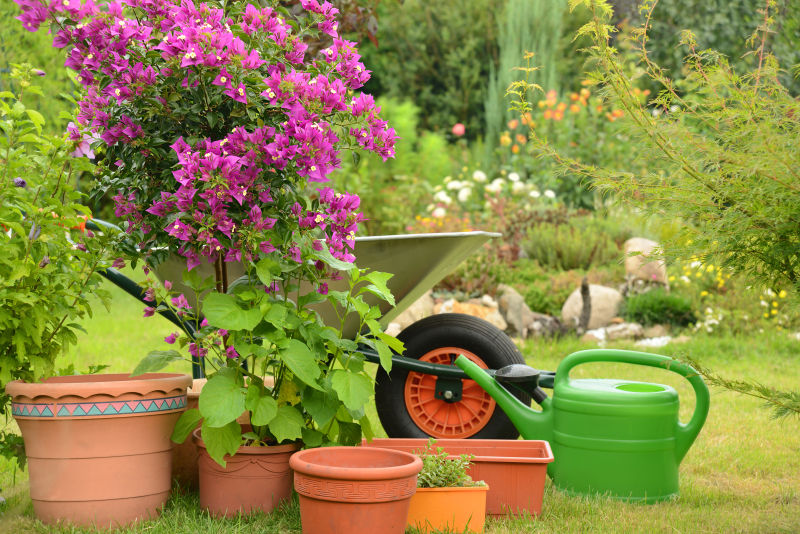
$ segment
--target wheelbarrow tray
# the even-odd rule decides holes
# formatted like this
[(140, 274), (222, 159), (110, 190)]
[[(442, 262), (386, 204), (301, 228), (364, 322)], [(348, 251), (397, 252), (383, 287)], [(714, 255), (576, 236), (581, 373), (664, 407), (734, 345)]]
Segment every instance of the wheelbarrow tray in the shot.
[[(359, 268), (391, 273), (393, 277), (387, 283), (395, 299), (394, 307), (367, 293), (365, 298), (370, 305), (379, 304), (381, 312), (380, 324), (385, 327), (488, 240), (501, 234), (479, 231), (466, 232), (395, 235), (360, 237), (356, 238), (354, 254)], [(186, 261), (179, 257), (173, 257), (156, 267), (156, 275), (163, 280), (171, 280), (173, 288), (190, 296), (192, 292), (181, 283)], [(338, 327), (339, 322), (336, 312), (330, 304), (324, 302), (315, 308), (320, 314), (325, 324)], [(345, 323), (344, 338), (354, 338), (358, 327), (357, 317), (353, 313)], [(231, 262), (228, 266), (228, 278), (233, 281), (245, 274), (244, 265)], [(330, 290), (348, 290), (347, 279), (330, 283)], [(213, 265), (203, 265), (198, 268), (203, 276), (213, 276)], [(309, 286), (300, 291), (310, 291)]]

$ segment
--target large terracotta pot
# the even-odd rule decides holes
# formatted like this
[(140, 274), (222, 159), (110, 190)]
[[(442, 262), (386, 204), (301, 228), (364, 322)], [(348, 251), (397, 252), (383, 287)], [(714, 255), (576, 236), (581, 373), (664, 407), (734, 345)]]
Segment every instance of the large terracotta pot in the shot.
[(302, 527), (305, 534), (333, 534), (368, 531), (372, 534), (403, 534), (405, 530), (411, 496), (416, 492), (417, 476), (422, 467), (422, 461), (412, 454), (387, 449), (352, 447), (328, 447), (301, 451), (292, 456), (290, 464), (294, 472), (294, 482), (299, 498)]
[(222, 467), (209, 456), (200, 435), (200, 429), (193, 431), (193, 439), (198, 448), (199, 487), (200, 505), (209, 511), (213, 517), (231, 517), (256, 511), (269, 512), (291, 497), (292, 485), (292, 474), (289, 464), (290, 456), (300, 448), (300, 443), (264, 447), (252, 446), (241, 446), (234, 456), (225, 456), (226, 466)]
[(156, 517), (168, 497), (171, 483), (171, 434), (175, 423), (186, 406), (186, 389), (191, 383), (191, 376), (178, 374), (152, 373), (132, 378), (125, 374), (108, 374), (54, 377), (38, 383), (10, 382), (5, 391), (12, 397), (12, 412), (23, 435), (30, 473), (30, 492), (35, 514), (45, 523), (64, 521), (83, 526), (109, 527), (126, 525), (136, 520)]

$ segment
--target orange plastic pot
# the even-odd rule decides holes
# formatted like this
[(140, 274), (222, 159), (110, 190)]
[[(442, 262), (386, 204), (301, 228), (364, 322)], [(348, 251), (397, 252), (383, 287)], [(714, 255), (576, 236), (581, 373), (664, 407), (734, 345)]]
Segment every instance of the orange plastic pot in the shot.
[[(528, 512), (534, 517), (541, 512), (542, 506), (547, 466), (555, 459), (547, 441), (533, 440), (455, 439), (437, 439), (436, 446), (441, 447), (450, 455), (471, 454), (475, 456), (468, 473), (474, 480), (483, 480), (490, 488), (487, 496), (486, 513), (495, 516)], [(384, 438), (361, 442), (363, 447), (387, 448), (408, 452), (424, 449), (428, 439), (410, 438)]]
[(485, 525), (487, 494), (489, 490), (488, 486), (467, 487), (419, 488), (411, 500), (407, 523), (408, 527), (417, 528), (420, 532), (443, 531), (463, 533), (467, 532), (482, 533)]
[(290, 464), (294, 472), (294, 485), (299, 497), (302, 527), (304, 534), (335, 534), (367, 531), (371, 534), (403, 534), (405, 530), (411, 496), (416, 492), (417, 476), (422, 467), (422, 460), (411, 454), (387, 449), (352, 447), (327, 447), (300, 451), (292, 456)]
[(224, 468), (210, 457), (200, 436), (200, 428), (193, 431), (193, 439), (199, 450), (198, 464), (200, 505), (214, 517), (232, 517), (257, 511), (268, 513), (291, 497), (292, 487), (292, 475), (288, 460), (300, 447), (299, 443), (263, 447), (255, 446), (241, 446), (233, 457), (225, 455), (226, 466)]
[(29, 468), (31, 497), (36, 517), (48, 524), (64, 521), (82, 526), (113, 527), (126, 525), (140, 519), (155, 518), (168, 497), (171, 484), (171, 434), (175, 423), (186, 406), (186, 389), (191, 383), (191, 376), (178, 374), (154, 373), (131, 378), (125, 374), (108, 374), (54, 377), (38, 383), (10, 382), (5, 391), (12, 397), (12, 412), (23, 435)]

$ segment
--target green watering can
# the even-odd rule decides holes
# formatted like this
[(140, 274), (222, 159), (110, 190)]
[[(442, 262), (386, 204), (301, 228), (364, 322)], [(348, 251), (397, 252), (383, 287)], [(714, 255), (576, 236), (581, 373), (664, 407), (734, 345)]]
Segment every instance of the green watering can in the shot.
[[(708, 388), (693, 368), (668, 357), (632, 351), (597, 349), (572, 353), (561, 362), (555, 374), (552, 400), (538, 386), (539, 371), (518, 363), (498, 370), (492, 376), (462, 355), (454, 363), (491, 395), (517, 428), (523, 439), (549, 440), (555, 460), (548, 466), (548, 473), (557, 488), (571, 494), (604, 494), (623, 500), (650, 503), (664, 500), (678, 495), (678, 466), (699, 433), (706, 419), (710, 402)], [(688, 424), (681, 424), (678, 418), (679, 403), (677, 391), (668, 385), (613, 379), (571, 379), (569, 373), (575, 366), (591, 362), (617, 362), (648, 366), (674, 371), (687, 379), (695, 390), (696, 409)], [(537, 411), (523, 404), (500, 384), (515, 384), (530, 392), (543, 410)]]

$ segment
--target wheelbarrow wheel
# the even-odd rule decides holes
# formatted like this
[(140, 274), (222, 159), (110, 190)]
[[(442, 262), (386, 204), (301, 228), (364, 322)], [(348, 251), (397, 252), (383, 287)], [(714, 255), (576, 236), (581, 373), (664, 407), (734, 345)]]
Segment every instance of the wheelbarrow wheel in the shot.
[[(375, 393), (377, 413), (388, 437), (424, 438), (429, 436), (437, 438), (516, 439), (520, 433), (490, 396), (474, 380), (462, 379), (462, 398), (454, 402), (434, 397), (437, 378), (433, 375), (408, 371), (395, 364), (389, 374), (381, 368), (377, 372)], [(524, 359), (510, 339), (500, 330), (482, 319), (462, 314), (439, 314), (418, 321), (401, 332), (397, 337), (405, 343), (404, 356), (432, 363), (451, 365), (459, 354), (463, 354), (483, 368), (497, 369), (514, 363), (524, 363)], [(531, 398), (525, 393), (514, 391), (514, 395), (528, 406)]]

